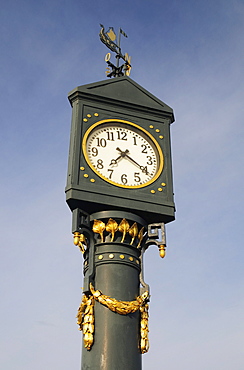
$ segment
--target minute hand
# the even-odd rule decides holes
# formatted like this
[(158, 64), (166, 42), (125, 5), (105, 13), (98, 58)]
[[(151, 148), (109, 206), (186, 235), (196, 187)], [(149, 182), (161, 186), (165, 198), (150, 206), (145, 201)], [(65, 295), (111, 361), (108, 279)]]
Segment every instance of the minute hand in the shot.
[(147, 171), (146, 167), (144, 167), (138, 164), (136, 161), (126, 154), (125, 153), (125, 157), (126, 157), (137, 166), (142, 170), (142, 172), (146, 173), (146, 175), (148, 175), (148, 171)]

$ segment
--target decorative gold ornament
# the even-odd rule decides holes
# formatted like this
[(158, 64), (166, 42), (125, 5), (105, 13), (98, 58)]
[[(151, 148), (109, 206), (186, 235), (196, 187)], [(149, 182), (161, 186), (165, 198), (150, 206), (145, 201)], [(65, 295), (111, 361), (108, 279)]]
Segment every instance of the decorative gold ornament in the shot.
[(111, 233), (111, 242), (115, 241), (114, 240), (115, 233), (118, 229), (118, 225), (116, 221), (111, 218), (110, 218), (107, 223), (106, 226), (106, 231), (110, 233)]
[(85, 246), (87, 248), (88, 245), (87, 244), (86, 238), (85, 238), (84, 234), (80, 234), (79, 232), (75, 232), (74, 235), (74, 244), (79, 247), (79, 248), (84, 255), (85, 250)]
[(126, 219), (122, 219), (122, 220), (118, 226), (118, 224), (114, 219), (110, 218), (109, 219), (105, 226), (105, 224), (103, 221), (99, 220), (94, 220), (93, 228), (92, 229), (94, 233), (98, 233), (99, 234), (101, 239), (100, 242), (103, 243), (105, 242), (104, 231), (111, 234), (111, 237), (110, 242), (114, 242), (116, 232), (118, 231), (123, 234), (122, 235), (120, 243), (124, 243), (127, 232), (131, 237), (131, 240), (130, 245), (134, 245), (136, 237), (138, 240), (137, 248), (140, 248), (144, 235), (144, 227), (141, 228), (139, 232), (138, 231), (138, 226), (136, 222), (135, 222), (131, 227), (129, 223)]
[[(146, 290), (142, 295), (137, 297), (135, 301), (120, 301), (105, 295), (101, 291), (97, 290), (90, 284), (90, 290), (93, 297), (97, 301), (108, 308), (112, 311), (122, 315), (125, 315), (136, 312), (138, 310), (140, 310), (140, 337), (141, 335), (140, 342), (140, 349), (142, 354), (148, 352), (149, 348), (149, 344), (148, 333), (149, 332), (148, 325), (148, 319), (149, 315), (148, 313), (149, 307), (148, 302), (149, 298), (149, 294)], [(88, 330), (93, 329), (94, 331), (94, 326), (90, 328), (88, 325)], [(94, 316), (93, 321), (94, 323)], [(84, 325), (83, 323), (83, 329)], [(89, 336), (86, 337), (89, 338)], [(85, 336), (84, 339), (85, 342)], [(83, 332), (84, 333), (84, 328)]]
[(128, 232), (129, 234), (132, 238), (130, 245), (132, 245), (134, 241), (134, 240), (138, 233), (138, 229), (136, 221), (129, 229)]
[(118, 228), (121, 233), (123, 233), (122, 240), (121, 238), (121, 243), (123, 243), (127, 232), (129, 231), (130, 227), (130, 226), (127, 220), (126, 219), (122, 219), (122, 220)]
[(166, 253), (165, 249), (165, 245), (160, 245), (159, 248), (159, 254), (161, 258), (164, 258)]
[(104, 305), (112, 311), (123, 315), (127, 315), (127, 314), (136, 312), (139, 308), (147, 302), (149, 298), (149, 293), (145, 292), (142, 296), (138, 296), (135, 301), (120, 301), (105, 295), (100, 291), (99, 290), (95, 290), (91, 283), (90, 286), (90, 290), (95, 300)]
[(143, 240), (144, 234), (144, 227), (142, 227), (138, 234), (139, 244), (138, 242), (137, 248), (140, 248), (142, 240)]
[(93, 229), (92, 227), (93, 232), (94, 232), (99, 234), (101, 238), (101, 241), (103, 244), (104, 240), (103, 233), (105, 229), (105, 223), (99, 220), (94, 220)]
[(146, 302), (146, 304), (140, 307), (141, 322), (140, 323), (140, 337), (141, 335), (140, 342), (140, 349), (142, 354), (146, 353), (149, 349), (149, 343), (148, 334), (149, 330), (148, 325), (149, 312), (148, 314), (149, 306)]
[(84, 294), (82, 298), (82, 301), (80, 307), (78, 308), (77, 319), (77, 323), (79, 326), (79, 330), (83, 331), (83, 335), (84, 345), (87, 350), (90, 350), (93, 344), (94, 338), (94, 304), (95, 302), (93, 296), (91, 295), (88, 296)]

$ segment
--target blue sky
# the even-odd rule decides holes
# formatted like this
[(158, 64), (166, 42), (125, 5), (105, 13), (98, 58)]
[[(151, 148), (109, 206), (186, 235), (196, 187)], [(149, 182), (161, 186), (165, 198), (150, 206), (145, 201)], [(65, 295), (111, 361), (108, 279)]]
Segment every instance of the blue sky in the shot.
[(244, 277), (243, 270), (243, 123), (244, 79), (243, 75), (244, 3), (240, 0), (188, 0), (112, 1), (54, 0), (37, 2), (11, 0), (1, 4), (0, 24), (1, 36), (1, 99), (0, 103), (1, 131), (0, 141), (1, 161), (1, 245), (0, 270), (1, 292), (1, 349), (0, 368), (6, 370), (80, 369), (81, 334), (77, 329), (75, 315), (81, 299), (82, 273), (82, 255), (73, 245), (71, 231), (71, 214), (65, 203), (64, 189), (66, 178), (71, 112), (67, 97), (68, 92), (77, 86), (106, 79), (104, 57), (108, 50), (99, 40), (100, 23), (117, 30), (120, 26), (130, 37), (122, 39), (122, 50), (132, 56), (132, 68), (131, 78), (174, 109), (176, 122), (171, 126), (175, 199), (177, 209), (176, 221), (167, 226), (167, 257), (161, 261), (156, 247), (151, 247), (145, 257), (145, 276), (151, 287), (150, 322), (150, 351), (143, 356), (143, 369), (190, 370), (240, 370), (244, 369), (243, 348)]

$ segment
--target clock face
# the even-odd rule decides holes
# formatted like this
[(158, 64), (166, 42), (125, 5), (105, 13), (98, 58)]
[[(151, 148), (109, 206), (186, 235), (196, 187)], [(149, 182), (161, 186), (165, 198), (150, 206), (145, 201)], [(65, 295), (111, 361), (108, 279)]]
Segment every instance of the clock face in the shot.
[(83, 152), (86, 160), (91, 169), (100, 177), (111, 184), (125, 188), (142, 188), (154, 182), (159, 176), (163, 169), (163, 154), (161, 149), (155, 138), (143, 128), (131, 122), (117, 119), (106, 119), (98, 122), (92, 125), (85, 133), (82, 144)]

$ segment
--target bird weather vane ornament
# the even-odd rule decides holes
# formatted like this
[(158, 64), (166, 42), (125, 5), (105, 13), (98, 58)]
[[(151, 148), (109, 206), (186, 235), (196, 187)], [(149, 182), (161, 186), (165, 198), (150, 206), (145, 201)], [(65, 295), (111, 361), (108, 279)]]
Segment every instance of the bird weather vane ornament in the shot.
[[(114, 31), (113, 27), (109, 27), (108, 31), (105, 32), (104, 26), (100, 23), (101, 29), (99, 35), (101, 40), (111, 51), (116, 53), (116, 60), (117, 58), (116, 66), (110, 62), (111, 54), (110, 52), (105, 55), (105, 60), (108, 65), (107, 72), (106, 70), (107, 77), (120, 77), (125, 75), (129, 77), (131, 69), (132, 68), (130, 63), (132, 58), (126, 52), (123, 56), (120, 45), (121, 37), (121, 33), (124, 37), (128, 37), (124, 31), (120, 27), (118, 35), (118, 43), (115, 42), (117, 37)], [(125, 62), (119, 67), (119, 60), (121, 59)]]

